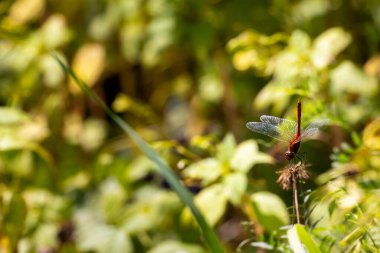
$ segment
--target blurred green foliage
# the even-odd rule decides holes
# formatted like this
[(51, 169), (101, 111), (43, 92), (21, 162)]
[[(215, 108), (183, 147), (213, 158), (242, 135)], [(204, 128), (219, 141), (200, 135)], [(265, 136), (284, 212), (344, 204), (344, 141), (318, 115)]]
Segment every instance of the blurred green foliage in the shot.
[[(187, 209), (152, 163), (138, 151), (124, 134), (97, 105), (85, 97), (50, 54), (54, 51), (58, 53), (90, 87), (146, 140), (151, 143), (193, 193), (195, 201), (206, 219), (216, 230), (229, 251), (255, 252), (259, 247), (287, 252), (301, 243), (309, 249), (317, 245), (322, 252), (376, 252), (380, 249), (379, 150), (380, 4), (378, 0), (273, 0), (269, 1), (177, 0), (52, 1), (48, 0), (2, 0), (0, 8), (0, 252), (141, 252), (160, 253), (180, 251), (194, 253), (207, 252), (203, 240)], [(295, 119), (296, 98), (301, 98), (303, 105), (303, 121), (308, 122), (317, 117), (331, 118), (331, 125), (315, 140), (303, 144), (313, 175), (310, 183), (302, 186), (305, 228), (296, 226), (287, 232), (279, 228), (291, 222), (291, 194), (281, 190), (277, 183), (275, 170), (284, 166), (283, 152), (287, 149), (245, 129), (246, 121), (256, 121), (263, 113)]]

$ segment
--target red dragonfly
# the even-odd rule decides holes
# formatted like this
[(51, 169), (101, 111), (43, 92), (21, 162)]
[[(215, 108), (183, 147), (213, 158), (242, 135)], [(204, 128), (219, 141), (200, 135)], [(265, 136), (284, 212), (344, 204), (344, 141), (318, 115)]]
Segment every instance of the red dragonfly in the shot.
[(322, 119), (313, 121), (312, 123), (303, 130), (301, 127), (301, 103), (298, 98), (297, 118), (297, 122), (273, 116), (263, 115), (259, 118), (261, 122), (249, 122), (246, 124), (247, 128), (255, 132), (263, 134), (284, 142), (288, 142), (288, 149), (285, 153), (285, 159), (289, 161), (295, 158), (300, 148), (302, 138), (303, 139), (315, 135), (318, 131), (318, 129), (327, 123), (329, 119)]

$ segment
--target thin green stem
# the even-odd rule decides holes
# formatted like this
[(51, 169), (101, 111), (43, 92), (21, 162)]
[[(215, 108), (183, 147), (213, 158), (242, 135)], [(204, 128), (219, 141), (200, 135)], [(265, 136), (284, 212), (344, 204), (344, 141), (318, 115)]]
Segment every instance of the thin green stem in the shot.
[(300, 224), (299, 205), (298, 202), (298, 191), (297, 187), (298, 187), (297, 181), (297, 177), (294, 175), (292, 176), (293, 186), (293, 193), (294, 207), (296, 214), (297, 224)]

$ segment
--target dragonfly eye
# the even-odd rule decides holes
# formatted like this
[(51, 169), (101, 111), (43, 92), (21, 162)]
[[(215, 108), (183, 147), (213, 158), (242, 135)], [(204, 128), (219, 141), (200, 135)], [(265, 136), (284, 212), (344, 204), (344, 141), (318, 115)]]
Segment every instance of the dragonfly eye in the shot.
[(293, 159), (295, 155), (294, 152), (288, 151), (286, 151), (285, 154), (285, 159), (288, 160), (288, 161)]

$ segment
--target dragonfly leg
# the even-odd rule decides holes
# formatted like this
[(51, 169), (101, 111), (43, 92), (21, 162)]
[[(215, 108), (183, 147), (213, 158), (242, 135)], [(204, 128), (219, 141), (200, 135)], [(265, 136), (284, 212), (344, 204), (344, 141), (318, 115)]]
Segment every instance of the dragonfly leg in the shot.
[(301, 164), (305, 164), (306, 162), (307, 157), (307, 153), (305, 152), (301, 152), (303, 153), (298, 153), (295, 155), (295, 159), (297, 158)]

